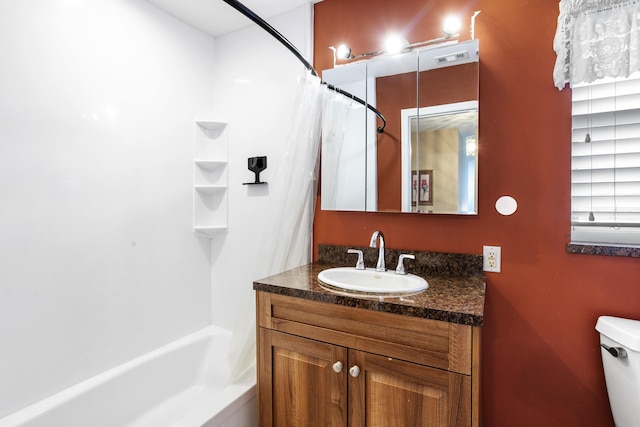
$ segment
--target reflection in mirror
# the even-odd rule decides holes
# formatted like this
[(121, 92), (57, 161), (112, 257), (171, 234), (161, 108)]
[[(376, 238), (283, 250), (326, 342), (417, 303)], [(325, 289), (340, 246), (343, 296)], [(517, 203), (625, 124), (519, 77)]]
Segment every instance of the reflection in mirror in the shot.
[(477, 101), (463, 102), (401, 111), (402, 121), (402, 212), (448, 213), (461, 214), (475, 213), (476, 179), (477, 125), (478, 121), (477, 108)]
[(383, 134), (376, 133), (377, 119), (373, 113), (339, 95), (333, 95), (323, 114), (323, 130), (321, 188), (322, 210), (338, 210), (469, 214), (476, 214), (477, 196), (478, 82), (478, 40), (434, 46), (394, 56), (384, 56), (340, 66), (323, 71), (323, 80), (352, 93), (376, 107), (388, 121)]

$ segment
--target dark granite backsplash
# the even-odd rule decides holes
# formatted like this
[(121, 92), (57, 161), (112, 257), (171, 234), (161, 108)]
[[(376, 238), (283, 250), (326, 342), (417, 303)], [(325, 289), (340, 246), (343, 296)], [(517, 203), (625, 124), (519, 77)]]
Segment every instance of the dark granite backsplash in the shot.
[[(387, 269), (395, 269), (400, 254), (411, 254), (416, 256), (416, 260), (405, 259), (404, 264), (408, 272), (424, 276), (483, 276), (483, 255), (441, 253), (437, 252), (425, 252), (385, 248), (385, 261)], [(323, 263), (348, 266), (356, 264), (357, 255), (347, 253), (347, 249), (355, 249), (363, 251), (364, 262), (367, 267), (375, 267), (378, 257), (378, 249), (376, 248), (318, 244), (318, 262)]]

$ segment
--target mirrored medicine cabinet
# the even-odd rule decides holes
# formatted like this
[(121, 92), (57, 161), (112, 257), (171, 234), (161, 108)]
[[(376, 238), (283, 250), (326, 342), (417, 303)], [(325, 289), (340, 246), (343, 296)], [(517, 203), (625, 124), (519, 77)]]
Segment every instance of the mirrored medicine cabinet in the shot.
[(356, 102), (336, 113), (343, 119), (326, 121), (323, 128), (321, 182), (321, 209), (326, 210), (423, 213), (472, 215), (477, 213), (478, 139), (478, 101), (479, 45), (477, 40), (463, 42), (451, 42), (391, 56), (385, 55), (337, 66), (322, 72), (323, 80), (360, 98), (376, 108), (385, 117), (387, 124), (382, 134), (376, 131), (383, 122), (372, 112)]

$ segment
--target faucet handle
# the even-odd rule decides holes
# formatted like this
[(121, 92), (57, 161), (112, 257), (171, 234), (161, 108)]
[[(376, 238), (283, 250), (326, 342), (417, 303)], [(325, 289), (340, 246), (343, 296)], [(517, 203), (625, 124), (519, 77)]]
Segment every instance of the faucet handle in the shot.
[(358, 258), (355, 269), (360, 270), (364, 270), (365, 268), (364, 262), (363, 259), (363, 251), (361, 250), (352, 249), (348, 249), (347, 253), (354, 254), (358, 254)]
[(403, 275), (408, 273), (405, 269), (404, 264), (404, 259), (410, 259), (415, 260), (415, 255), (407, 254), (401, 254), (398, 260), (398, 264), (395, 271), (396, 274), (401, 274)]

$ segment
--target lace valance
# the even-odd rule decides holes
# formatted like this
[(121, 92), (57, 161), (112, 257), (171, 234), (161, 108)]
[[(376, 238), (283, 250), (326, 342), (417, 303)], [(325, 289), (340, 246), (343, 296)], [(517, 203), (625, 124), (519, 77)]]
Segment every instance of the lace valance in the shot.
[(560, 0), (558, 24), (554, 40), (554, 49), (557, 55), (553, 76), (556, 87), (561, 91), (568, 82), (571, 86), (576, 83), (591, 82), (606, 77), (627, 77), (634, 72), (640, 70), (640, 0)]

